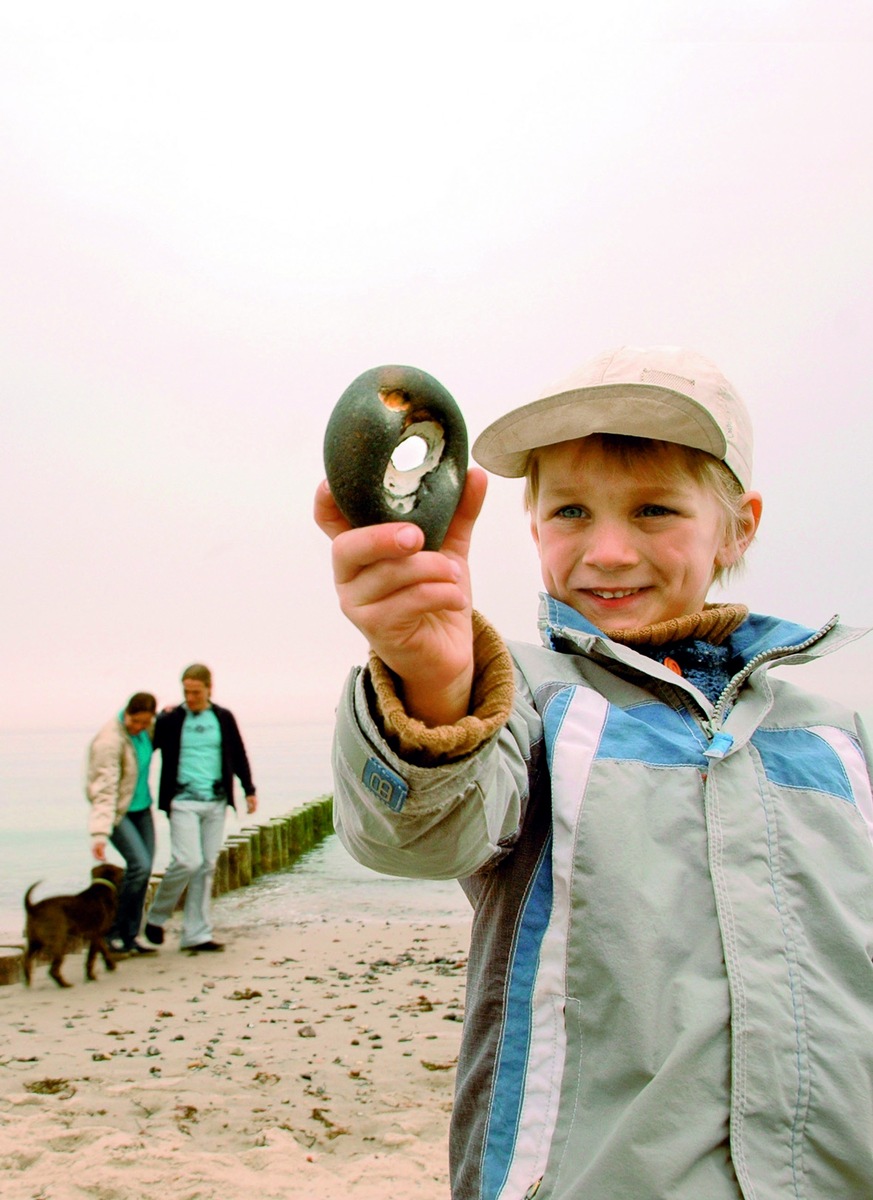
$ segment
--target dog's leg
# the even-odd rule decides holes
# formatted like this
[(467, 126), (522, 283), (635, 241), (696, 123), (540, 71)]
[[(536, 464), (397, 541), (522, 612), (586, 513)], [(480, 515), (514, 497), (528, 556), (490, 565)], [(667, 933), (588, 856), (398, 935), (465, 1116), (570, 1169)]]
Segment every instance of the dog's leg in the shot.
[(94, 981), (96, 977), (94, 969), (99, 943), (97, 939), (92, 939), (89, 945), (86, 959), (85, 970), (86, 980)]
[(101, 954), (107, 970), (112, 971), (116, 970), (116, 961), (111, 952), (104, 938), (100, 937), (95, 943)]
[(62, 954), (53, 958), (51, 964), (49, 971), (50, 976), (54, 979), (59, 986), (65, 988), (73, 986), (65, 980), (61, 974), (61, 967), (65, 956)]
[(29, 940), (23, 960), (23, 965), (24, 981), (27, 986), (31, 986), (32, 962), (40, 947), (38, 943), (33, 940)]
[(103, 937), (98, 935), (89, 944), (85, 971), (86, 979), (92, 981), (96, 980), (96, 974), (94, 969), (98, 953), (101, 955), (108, 971), (116, 970), (116, 964)]

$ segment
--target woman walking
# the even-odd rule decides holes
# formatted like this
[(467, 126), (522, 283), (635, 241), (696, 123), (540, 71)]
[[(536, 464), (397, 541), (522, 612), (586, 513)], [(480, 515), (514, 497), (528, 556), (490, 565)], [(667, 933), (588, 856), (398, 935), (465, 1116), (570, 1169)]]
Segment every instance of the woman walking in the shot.
[(156, 711), (156, 698), (149, 693), (140, 692), (133, 695), (124, 709), (104, 725), (89, 746), (86, 792), (91, 805), (89, 826), (93, 858), (105, 861), (108, 840), (125, 860), (125, 872), (116, 920), (108, 939), (114, 955), (153, 954), (155, 950), (137, 941), (155, 851), (155, 837), (149, 777), (152, 743), (151, 733)]

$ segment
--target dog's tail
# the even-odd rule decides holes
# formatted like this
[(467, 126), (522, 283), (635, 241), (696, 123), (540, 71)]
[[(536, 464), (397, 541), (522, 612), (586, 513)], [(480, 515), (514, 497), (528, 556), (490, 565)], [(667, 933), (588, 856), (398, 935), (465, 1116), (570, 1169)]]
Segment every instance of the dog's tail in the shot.
[(33, 890), (43, 881), (37, 881), (27, 889), (24, 898), (24, 907), (27, 913), (30, 914), (35, 906), (30, 901), (30, 897)]

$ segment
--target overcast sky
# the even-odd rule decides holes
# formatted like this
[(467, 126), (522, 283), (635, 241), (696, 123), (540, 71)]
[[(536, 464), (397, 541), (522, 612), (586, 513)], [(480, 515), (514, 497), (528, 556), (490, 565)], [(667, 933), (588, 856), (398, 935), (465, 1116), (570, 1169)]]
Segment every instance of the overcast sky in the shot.
[[(0, 7), (0, 439), (2, 676), (0, 728), (96, 725), (140, 688), (175, 702), (181, 668), (196, 659), (213, 666), (216, 697), (246, 722), (329, 719), (345, 673), (364, 648), (334, 604), (327, 542), (310, 521), (325, 425), (335, 401), (355, 375), (382, 362), (412, 363), (435, 375), (458, 399), (473, 438), (489, 421), (603, 349), (623, 342), (688, 344), (716, 360), (750, 405), (757, 428), (756, 484), (765, 496), (764, 522), (745, 577), (731, 585), (729, 597), (814, 625), (838, 611), (852, 624), (871, 623), (873, 149), (870, 5), (835, 2), (669, 3), (544, 6), (493, 4), (107, 4), (79, 3)], [(473, 548), (475, 602), (510, 637), (534, 639), (539, 576), (516, 481), (493, 480)], [(873, 645), (808, 674), (807, 681), (873, 710)]]

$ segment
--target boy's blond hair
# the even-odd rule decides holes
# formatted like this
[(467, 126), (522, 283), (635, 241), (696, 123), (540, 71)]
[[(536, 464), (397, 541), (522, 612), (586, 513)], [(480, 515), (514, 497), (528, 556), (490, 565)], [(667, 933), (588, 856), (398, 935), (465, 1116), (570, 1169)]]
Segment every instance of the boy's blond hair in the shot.
[[(742, 499), (744, 494), (742, 486), (732, 471), (721, 461), (705, 451), (675, 443), (623, 435), (594, 433), (583, 440), (600, 448), (606, 457), (616, 460), (624, 466), (631, 466), (644, 459), (657, 468), (660, 464), (665, 479), (675, 478), (677, 467), (713, 496), (722, 510), (725, 534), (729, 545), (742, 549), (730, 565), (714, 564), (712, 583), (723, 582), (743, 568), (743, 554), (750, 543)], [(525, 474), (524, 507), (528, 513), (532, 512), (538, 497), (539, 470), (538, 453), (535, 449), (529, 457)]]

